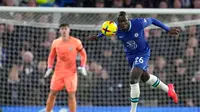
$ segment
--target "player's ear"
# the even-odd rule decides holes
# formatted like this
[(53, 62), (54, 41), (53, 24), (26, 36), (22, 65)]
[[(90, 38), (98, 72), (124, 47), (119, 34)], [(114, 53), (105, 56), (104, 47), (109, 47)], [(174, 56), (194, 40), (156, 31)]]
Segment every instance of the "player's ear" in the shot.
[(129, 20), (128, 15), (125, 16), (127, 20)]
[(61, 33), (61, 29), (59, 27), (59, 33)]

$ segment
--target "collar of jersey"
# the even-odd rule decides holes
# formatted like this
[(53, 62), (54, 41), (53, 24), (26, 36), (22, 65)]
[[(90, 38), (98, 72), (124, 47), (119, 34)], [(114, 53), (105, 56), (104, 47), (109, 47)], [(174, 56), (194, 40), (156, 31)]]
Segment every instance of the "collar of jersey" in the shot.
[(131, 22), (130, 20), (129, 22), (130, 26), (128, 31), (130, 31), (131, 27), (132, 27)]

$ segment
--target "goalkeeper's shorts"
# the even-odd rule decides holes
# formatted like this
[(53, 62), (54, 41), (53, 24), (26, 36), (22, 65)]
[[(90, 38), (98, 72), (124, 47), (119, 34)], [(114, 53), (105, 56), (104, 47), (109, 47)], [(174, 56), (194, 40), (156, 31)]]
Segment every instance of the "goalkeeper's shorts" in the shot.
[(50, 89), (53, 90), (61, 90), (65, 87), (68, 93), (69, 92), (76, 92), (77, 88), (77, 74), (75, 73), (74, 75), (70, 74), (71, 75), (67, 74), (65, 74), (69, 76), (70, 77), (62, 77), (64, 76), (66, 75), (62, 74), (64, 75), (59, 74), (59, 76), (63, 76), (61, 77), (58, 77), (57, 73), (56, 75), (54, 74), (51, 80), (51, 82)]

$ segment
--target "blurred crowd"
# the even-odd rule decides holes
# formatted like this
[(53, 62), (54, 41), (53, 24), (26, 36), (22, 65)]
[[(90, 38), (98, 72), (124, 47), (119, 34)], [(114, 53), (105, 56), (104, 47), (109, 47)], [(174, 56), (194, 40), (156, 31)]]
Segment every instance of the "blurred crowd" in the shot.
[(107, 7), (120, 8), (124, 7), (129, 8), (198, 8), (200, 7), (200, 3), (199, 0), (156, 0), (152, 1), (148, 0), (0, 0), (0, 4), (3, 6), (23, 6), (34, 7), (38, 6), (47, 7)]
[[(37, 23), (51, 23), (57, 21), (58, 23), (65, 22), (72, 24), (84, 23), (85, 24), (95, 24), (104, 20), (109, 17), (113, 19), (115, 15), (103, 15), (99, 18), (98, 14), (94, 14), (90, 15), (86, 14), (73, 14), (65, 13), (59, 16), (54, 14), (12, 13), (1, 12), (0, 15), (0, 20), (5, 19), (3, 23), (0, 24), (0, 93), (0, 105), (44, 105), (46, 101), (49, 90), (50, 78), (44, 79), (43, 76), (47, 67), (47, 60), (52, 41), (59, 36), (57, 28), (44, 28), (43, 24), (21, 25), (24, 22), (18, 24), (18, 21), (27, 21), (30, 23), (33, 21)], [(200, 28), (198, 25), (191, 25), (184, 28), (180, 28), (181, 32), (179, 36), (173, 37), (168, 36), (163, 30), (157, 29), (145, 29), (146, 40), (149, 42), (152, 52), (149, 64), (148, 72), (154, 74), (166, 83), (174, 83), (180, 98), (179, 106), (200, 106), (200, 52), (200, 48), (199, 44), (200, 40), (199, 34)], [(79, 73), (79, 82), (77, 95), (78, 105), (114, 106), (118, 105), (123, 106), (127, 106), (130, 104), (129, 97), (129, 67), (123, 52), (123, 47), (119, 41), (114, 38), (104, 38), (99, 41), (86, 41), (85, 37), (89, 35), (99, 33), (98, 31), (90, 30), (72, 30), (71, 34), (82, 41), (88, 55), (88, 61), (87, 66), (88, 76), (84, 76)], [(137, 8), (200, 8), (200, 0), (123, 0), (48, 0), (51, 1), (47, 3), (41, 2), (44, 0), (0, 0), (0, 4), (3, 6), (25, 6), (34, 7), (38, 6), (59, 7), (113, 7), (118, 8), (122, 7)], [(141, 83), (141, 90), (140, 105), (145, 106), (163, 106), (174, 105), (164, 92)], [(176, 17), (171, 15), (170, 17), (170, 21), (188, 20), (198, 19), (199, 15), (185, 15)], [(57, 105), (66, 105), (67, 96), (64, 90), (59, 94), (57, 101)], [(168, 16), (150, 15), (162, 20), (169, 20)], [(18, 20), (16, 24), (12, 24), (5, 20)], [(77, 57), (77, 63), (79, 64), (81, 58)], [(141, 15), (133, 15), (130, 17), (139, 16), (143, 16)]]
[[(200, 8), (200, 1), (198, 0), (152, 0), (154, 1), (148, 0), (0, 0), (0, 5), (3, 6), (11, 6), (32, 7), (87, 7), (108, 8), (176, 8), (174, 9), (183, 8)], [(114, 14), (110, 14), (109, 12), (106, 14), (99, 14), (75, 13), (77, 14), (69, 13), (42, 13), (38, 14), (28, 13), (8, 13), (2, 12), (0, 15), (1, 18), (10, 19), (23, 20), (29, 22), (33, 20), (38, 22), (53, 23), (61, 23), (65, 22), (73, 24), (101, 24), (103, 21), (108, 20), (112, 20), (117, 16)], [(130, 14), (131, 17), (153, 17), (159, 19), (160, 19), (164, 22), (175, 22), (180, 21), (191, 20), (200, 19), (199, 15), (190, 15), (185, 14), (185, 15), (178, 14), (176, 15), (174, 14), (163, 16), (163, 14), (154, 14), (148, 15)], [(84, 18), (85, 19), (80, 19), (80, 18)]]

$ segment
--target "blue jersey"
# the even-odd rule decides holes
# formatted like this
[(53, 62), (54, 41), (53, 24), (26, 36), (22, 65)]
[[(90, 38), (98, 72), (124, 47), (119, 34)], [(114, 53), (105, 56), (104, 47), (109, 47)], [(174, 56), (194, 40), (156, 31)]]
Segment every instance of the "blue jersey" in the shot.
[[(158, 20), (153, 18), (135, 18), (128, 21), (130, 22), (130, 26), (128, 31), (122, 31), (119, 27), (116, 35), (118, 40), (121, 40), (124, 46), (124, 50), (126, 54), (127, 59), (129, 64), (132, 68), (134, 67), (138, 67), (146, 71), (148, 66), (148, 62), (150, 57), (150, 48), (146, 40), (145, 41), (144, 32), (144, 28), (152, 24), (154, 25), (162, 28), (168, 32), (171, 29), (165, 25)], [(103, 34), (101, 34), (97, 36), (102, 38)]]
[(161, 27), (167, 31), (169, 31), (169, 28), (163, 24), (159, 21), (153, 18), (135, 18), (128, 21), (130, 22), (130, 26), (129, 30), (125, 32), (120, 30), (120, 28), (118, 28), (118, 30), (116, 34), (118, 40), (121, 40), (124, 46), (124, 49), (127, 57), (129, 56), (142, 54), (147, 52), (151, 49), (150, 48), (146, 40), (145, 41), (144, 32), (144, 28), (152, 24), (156, 25), (157, 26)]
[(146, 40), (145, 39), (144, 32), (144, 28), (152, 24), (160, 27), (164, 29), (168, 32), (170, 29), (159, 21), (153, 18), (134, 18), (134, 19), (129, 20), (130, 24), (129, 30), (125, 32), (118, 28), (118, 30), (116, 34), (118, 40), (121, 40), (124, 46), (124, 48), (129, 65), (133, 68), (136, 67), (140, 68), (145, 71), (146, 71), (148, 67), (148, 63), (150, 56), (150, 48)]

